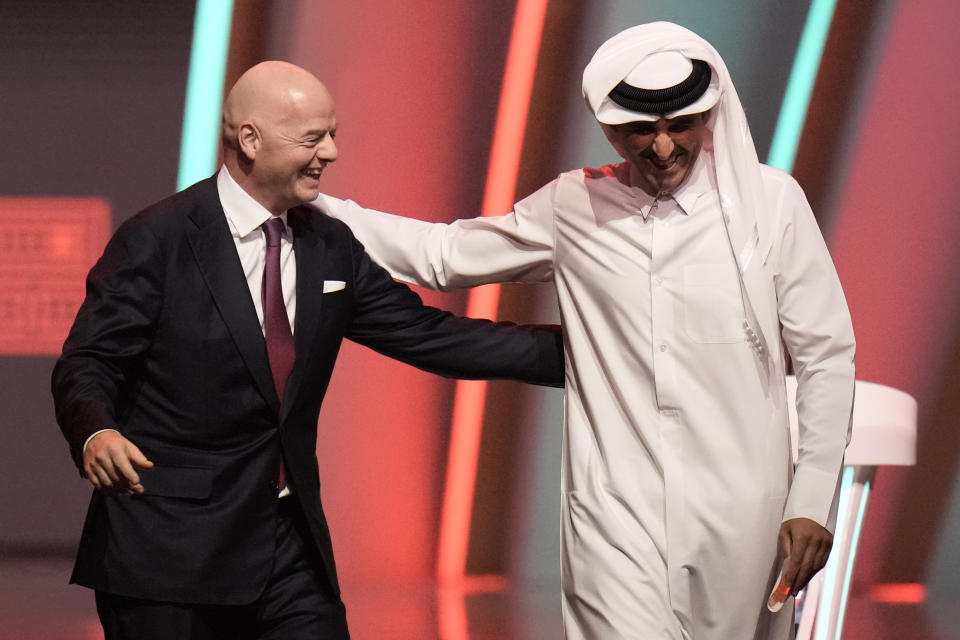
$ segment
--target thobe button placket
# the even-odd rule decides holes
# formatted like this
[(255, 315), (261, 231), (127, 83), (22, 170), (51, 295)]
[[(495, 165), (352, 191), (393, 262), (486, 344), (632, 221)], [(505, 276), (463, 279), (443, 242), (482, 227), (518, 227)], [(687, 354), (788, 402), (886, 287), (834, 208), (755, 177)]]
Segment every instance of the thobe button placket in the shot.
[(675, 353), (682, 338), (678, 330), (678, 309), (668, 287), (677, 274), (670, 269), (675, 269), (676, 235), (670, 216), (674, 214), (675, 202), (667, 196), (652, 202), (647, 222), (652, 223), (650, 246), (649, 280), (651, 325), (650, 345), (653, 368), (653, 379), (656, 401), (663, 408), (675, 408), (679, 403)]

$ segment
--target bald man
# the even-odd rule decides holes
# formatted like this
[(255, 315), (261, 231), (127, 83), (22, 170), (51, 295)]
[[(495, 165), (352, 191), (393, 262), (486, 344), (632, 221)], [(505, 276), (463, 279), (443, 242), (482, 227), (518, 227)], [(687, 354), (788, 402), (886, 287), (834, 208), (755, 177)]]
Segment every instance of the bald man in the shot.
[(57, 418), (78, 468), (94, 489), (71, 582), (95, 589), (97, 608), (107, 639), (348, 639), (330, 538), (320, 500), (316, 447), (319, 412), (341, 342), (347, 338), (424, 369), (456, 378), (508, 378), (558, 386), (562, 381), (562, 348), (557, 327), (523, 327), (459, 318), (423, 305), (418, 297), (373, 263), (344, 224), (300, 205), (318, 198), (321, 172), (337, 158), (335, 104), (325, 87), (307, 71), (283, 62), (267, 62), (248, 70), (229, 93), (223, 112), (224, 165), (216, 175), (145, 209), (121, 225), (87, 278), (87, 293), (52, 375)]

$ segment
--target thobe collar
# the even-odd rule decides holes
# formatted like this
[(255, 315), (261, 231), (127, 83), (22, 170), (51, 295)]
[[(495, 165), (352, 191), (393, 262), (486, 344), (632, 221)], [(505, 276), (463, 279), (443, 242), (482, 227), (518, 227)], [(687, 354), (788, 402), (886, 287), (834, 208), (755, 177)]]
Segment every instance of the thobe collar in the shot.
[[(264, 222), (274, 215), (264, 207), (242, 188), (230, 174), (226, 166), (222, 166), (217, 177), (217, 186), (221, 203), (232, 233), (235, 238), (244, 239), (259, 229)], [(290, 230), (287, 224), (287, 211), (279, 216), (283, 220), (285, 227), (284, 235), (289, 239)]]
[[(639, 204), (638, 210), (644, 221), (647, 221), (649, 215), (654, 209), (654, 205), (667, 199), (673, 199), (685, 215), (691, 215), (698, 199), (712, 192), (713, 189), (704, 159), (704, 153), (702, 150), (689, 174), (673, 193), (662, 193), (656, 196), (651, 196), (637, 186), (632, 187), (634, 191)], [(631, 185), (637, 184), (639, 179), (636, 175), (636, 170), (631, 163), (629, 167)]]

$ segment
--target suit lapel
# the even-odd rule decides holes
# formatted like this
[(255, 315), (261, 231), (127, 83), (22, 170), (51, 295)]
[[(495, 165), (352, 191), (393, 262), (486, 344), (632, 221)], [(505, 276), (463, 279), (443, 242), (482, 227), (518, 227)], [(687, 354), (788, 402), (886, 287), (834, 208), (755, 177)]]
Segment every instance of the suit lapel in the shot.
[(323, 279), (325, 271), (325, 240), (316, 227), (320, 221), (307, 208), (297, 207), (289, 211), (287, 217), (293, 236), (297, 275), (296, 279), (297, 296), (294, 338), (296, 354), (296, 362), (287, 384), (286, 396), (288, 400), (284, 405), (281, 422), (301, 387), (306, 361), (310, 356), (314, 339), (320, 323), (319, 318), (323, 292)]
[(225, 215), (220, 204), (215, 177), (199, 185), (198, 205), (189, 217), (195, 226), (187, 226), (187, 236), (199, 269), (206, 283), (244, 361), (251, 373), (259, 390), (275, 412), (279, 412), (280, 404), (275, 391), (262, 332)]

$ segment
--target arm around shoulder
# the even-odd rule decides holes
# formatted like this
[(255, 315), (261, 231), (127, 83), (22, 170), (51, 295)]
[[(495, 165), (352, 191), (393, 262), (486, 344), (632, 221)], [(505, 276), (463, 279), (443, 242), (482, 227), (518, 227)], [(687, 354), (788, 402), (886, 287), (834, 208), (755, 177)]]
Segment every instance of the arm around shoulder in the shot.
[(354, 288), (355, 304), (353, 316), (346, 337), (386, 355), (420, 368), (448, 377), (470, 379), (512, 379), (541, 385), (562, 386), (564, 377), (563, 336), (558, 326), (519, 326), (512, 323), (457, 317), (448, 312), (424, 305), (418, 295), (402, 284), (396, 282), (366, 254), (357, 242), (354, 253), (356, 279)]
[(325, 213), (346, 223), (376, 262), (382, 265), (396, 278), (433, 289), (448, 290), (498, 282), (541, 282), (549, 280), (552, 275), (554, 221), (552, 197), (555, 185), (554, 181), (514, 206), (514, 210), (506, 215), (460, 219), (449, 223), (432, 223), (364, 208), (349, 200), (340, 200), (323, 194), (312, 204)]

